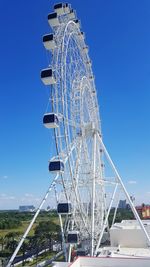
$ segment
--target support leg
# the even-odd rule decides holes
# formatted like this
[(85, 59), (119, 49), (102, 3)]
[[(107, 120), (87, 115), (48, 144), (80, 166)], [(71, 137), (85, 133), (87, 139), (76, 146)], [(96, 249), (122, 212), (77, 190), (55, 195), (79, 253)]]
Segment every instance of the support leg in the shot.
[(44, 197), (35, 214), (33, 218), (25, 232), (20, 241), (18, 245), (10, 259), (7, 265), (5, 266), (7, 267), (11, 267), (15, 258), (23, 243), (25, 239), (33, 225), (37, 217), (45, 202), (49, 194), (56, 182), (56, 179), (57, 181), (59, 175), (56, 175), (56, 176), (53, 181), (49, 187), (49, 188)]
[(140, 218), (129, 195), (126, 189), (118, 172), (106, 149), (105, 145), (104, 145), (102, 140), (100, 136), (98, 134), (98, 137), (99, 141), (103, 148), (105, 154), (113, 170), (116, 175), (116, 178), (126, 196), (127, 199), (129, 203), (133, 213), (141, 228), (143, 232), (146, 237), (148, 244), (149, 247), (150, 245), (150, 238)]
[(96, 138), (97, 140), (96, 135), (96, 133), (94, 133), (93, 144), (93, 169), (92, 186), (92, 195), (91, 212), (91, 256), (93, 256), (94, 252), (94, 245), (95, 247), (94, 241), (95, 219), (95, 180), (96, 164)]

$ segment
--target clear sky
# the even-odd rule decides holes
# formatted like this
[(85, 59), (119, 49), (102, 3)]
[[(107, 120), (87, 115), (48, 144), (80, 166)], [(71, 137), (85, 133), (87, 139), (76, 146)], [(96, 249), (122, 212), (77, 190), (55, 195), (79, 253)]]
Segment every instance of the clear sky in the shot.
[[(92, 60), (100, 109), (104, 141), (130, 193), (135, 195), (137, 203), (150, 202), (150, 100), (150, 0), (97, 0), (93, 1), (87, 0), (72, 0), (70, 2), (81, 20), (82, 28), (86, 35), (86, 41), (90, 48), (90, 56)], [(0, 160), (0, 209), (12, 209), (24, 204), (37, 204), (45, 192), (50, 182), (50, 177), (48, 171), (48, 161), (53, 152), (48, 133), (41, 123), (48, 99), (47, 91), (40, 81), (40, 70), (47, 66), (46, 54), (42, 42), (42, 35), (51, 31), (47, 21), (47, 14), (52, 12), (54, 1), (42, 0), (21, 0), (0, 0), (0, 23), (1, 27), (0, 34)]]

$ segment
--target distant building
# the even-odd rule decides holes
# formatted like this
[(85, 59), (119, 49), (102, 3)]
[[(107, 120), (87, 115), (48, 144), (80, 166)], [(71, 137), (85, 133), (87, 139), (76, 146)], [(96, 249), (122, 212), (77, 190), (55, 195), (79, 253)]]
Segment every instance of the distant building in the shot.
[(141, 204), (143, 205), (139, 206), (136, 206), (136, 209), (139, 215), (142, 219), (150, 219), (150, 205)]
[(136, 208), (135, 206), (136, 210), (138, 213), (141, 219), (142, 217), (142, 206), (136, 206)]
[(120, 200), (119, 203), (118, 208), (121, 209), (126, 209), (126, 204), (127, 206), (126, 200)]
[(19, 206), (19, 211), (22, 212), (33, 212), (35, 209), (36, 208), (32, 205), (27, 206), (29, 205), (25, 206)]
[(142, 217), (145, 219), (150, 219), (150, 205), (145, 205), (142, 210)]

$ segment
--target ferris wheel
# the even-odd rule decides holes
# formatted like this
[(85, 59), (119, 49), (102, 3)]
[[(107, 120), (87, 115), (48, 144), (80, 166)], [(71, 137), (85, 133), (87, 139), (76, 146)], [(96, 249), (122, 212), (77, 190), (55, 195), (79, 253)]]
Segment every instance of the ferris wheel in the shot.
[(73, 243), (73, 239), (78, 240), (78, 235), (80, 235), (80, 240), (92, 241), (91, 248), (91, 253), (93, 254), (96, 241), (103, 223), (105, 205), (104, 200), (103, 175), (102, 150), (96, 139), (96, 133), (101, 136), (99, 112), (93, 73), (84, 34), (81, 30), (80, 22), (76, 16), (76, 12), (67, 4), (58, 4), (53, 7), (55, 12), (48, 15), (48, 22), (53, 30), (52, 34), (44, 35), (43, 40), (44, 45), (47, 51), (51, 52), (51, 61), (49, 67), (41, 71), (41, 78), (44, 84), (50, 87), (50, 92), (51, 110), (46, 112), (43, 119), (44, 126), (51, 129), (54, 128), (57, 154), (49, 163), (49, 172), (59, 174), (57, 181), (57, 190), (59, 212), (60, 216), (65, 213), (69, 216), (69, 221), (67, 225), (67, 240)]
[[(56, 154), (50, 159), (48, 168), (51, 176), (52, 181), (34, 216), (8, 263), (7, 267), (12, 266), (13, 261), (34, 223), (39, 213), (52, 190), (54, 190), (57, 206), (57, 212), (59, 217), (63, 244), (63, 249), (66, 261), (70, 261), (72, 248), (76, 247), (80, 244), (80, 251), (81, 255), (86, 255), (86, 251), (90, 256), (97, 256), (104, 234), (109, 232), (108, 218), (118, 189), (122, 190), (126, 197), (134, 214), (140, 225), (149, 243), (150, 239), (138, 215), (133, 203), (111, 158), (102, 140), (99, 110), (92, 66), (88, 51), (88, 47), (85, 42), (85, 35), (81, 30), (81, 23), (77, 18), (76, 13), (68, 3), (62, 3), (54, 5), (54, 12), (48, 15), (48, 22), (53, 32), (43, 36), (43, 43), (48, 55), (49, 66), (41, 71), (41, 79), (44, 85), (48, 87), (49, 94), (48, 103), (48, 107), (43, 117), (43, 124), (51, 132), (53, 130), (56, 149)], [(118, 205), (116, 205), (113, 221), (114, 222)]]

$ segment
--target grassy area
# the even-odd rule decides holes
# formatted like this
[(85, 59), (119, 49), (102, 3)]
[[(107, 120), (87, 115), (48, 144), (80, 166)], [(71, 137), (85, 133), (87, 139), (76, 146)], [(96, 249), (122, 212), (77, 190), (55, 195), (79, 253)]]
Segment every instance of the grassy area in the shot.
[[(18, 227), (14, 229), (10, 229), (0, 230), (0, 237), (4, 237), (6, 235), (11, 232), (20, 232), (21, 235), (24, 233), (30, 222), (31, 221), (22, 221), (22, 226)], [(34, 229), (38, 223), (35, 223), (32, 228), (29, 234), (31, 237), (34, 233)]]
[[(45, 215), (39, 215), (39, 216), (36, 220), (32, 227), (32, 228), (29, 233), (28, 236), (32, 236), (34, 235), (34, 231), (35, 227), (40, 223), (38, 222), (45, 221), (50, 221), (54, 222), (54, 223), (59, 225), (59, 220), (57, 215), (55, 216), (51, 216), (47, 214), (43, 214)], [(12, 229), (10, 229), (0, 230), (0, 237), (4, 237), (7, 234), (11, 232), (20, 232), (20, 236), (21, 235), (24, 233), (28, 226), (31, 220), (27, 220), (25, 221), (21, 221), (22, 223), (22, 225), (16, 228)]]
[[(8, 258), (9, 254), (11, 255), (12, 253), (12, 248), (8, 247), (7, 248), (7, 244), (12, 244), (13, 240), (11, 239), (13, 235), (10, 235), (9, 237), (2, 239), (1, 237), (4, 237), (10, 233), (18, 233), (15, 237), (18, 242), (20, 238), (23, 235), (30, 223), (34, 215), (35, 214), (27, 213), (29, 214), (23, 213), (15, 213), (11, 212), (11, 213), (6, 212), (2, 214), (0, 214), (0, 220), (5, 222), (5, 217), (8, 222), (9, 222), (9, 218), (13, 221), (17, 220), (21, 223), (14, 228), (14, 224), (13, 223), (12, 228), (10, 224), (7, 226), (12, 229), (1, 229), (0, 232), (0, 238), (1, 238), (0, 247), (1, 256), (0, 259), (5, 257), (5, 259)], [(59, 219), (57, 215), (58, 214), (53, 214), (49, 212), (41, 212), (41, 213), (36, 220), (32, 227), (32, 228), (29, 233), (28, 236), (32, 237), (35, 233), (34, 234), (35, 229), (42, 227), (43, 223), (45, 223), (43, 230), (48, 229), (49, 232), (52, 226), (52, 229), (57, 229), (59, 225)], [(51, 259), (55, 254), (55, 252), (50, 251), (52, 252), (46, 252), (38, 257), (38, 262), (41, 262), (45, 260)], [(37, 260), (35, 259), (31, 262), (27, 262), (24, 266), (36, 266)], [(47, 225), (50, 228), (46, 228)], [(23, 264), (19, 265), (22, 266), (22, 265)]]

